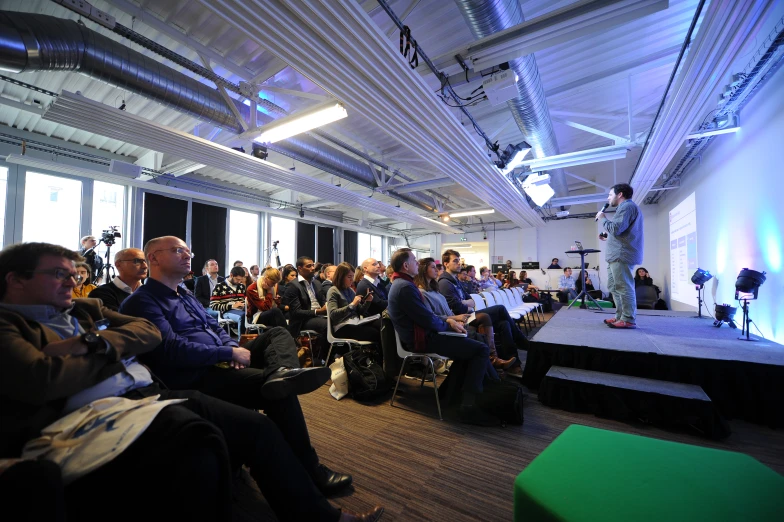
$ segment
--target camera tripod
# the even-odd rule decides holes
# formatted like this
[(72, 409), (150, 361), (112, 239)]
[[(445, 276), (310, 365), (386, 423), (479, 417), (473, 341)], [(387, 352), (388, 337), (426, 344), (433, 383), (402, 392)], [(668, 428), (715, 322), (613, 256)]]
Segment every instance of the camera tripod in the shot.
[(105, 283), (111, 282), (116, 275), (116, 271), (114, 266), (110, 262), (110, 252), (112, 244), (106, 243), (107, 249), (105, 256), (105, 261), (101, 268), (95, 277), (93, 283), (97, 285), (101, 283), (104, 278), (106, 278)]

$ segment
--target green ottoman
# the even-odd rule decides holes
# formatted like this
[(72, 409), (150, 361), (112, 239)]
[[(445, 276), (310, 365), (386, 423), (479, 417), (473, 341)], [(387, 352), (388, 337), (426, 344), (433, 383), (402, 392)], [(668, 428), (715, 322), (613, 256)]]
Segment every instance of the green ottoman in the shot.
[[(601, 300), (596, 300), (600, 308), (614, 308), (613, 303), (609, 301)], [(586, 307), (591, 308), (595, 308), (595, 306), (590, 300), (586, 298), (585, 303), (586, 301)], [(580, 305), (582, 300), (580, 299), (574, 306), (576, 307)], [(564, 306), (568, 306), (575, 300), (573, 300)]]
[(544, 450), (515, 480), (514, 503), (514, 522), (545, 521), (593, 522), (686, 521), (777, 521), (784, 521), (784, 477), (747, 455), (603, 430), (572, 424)]

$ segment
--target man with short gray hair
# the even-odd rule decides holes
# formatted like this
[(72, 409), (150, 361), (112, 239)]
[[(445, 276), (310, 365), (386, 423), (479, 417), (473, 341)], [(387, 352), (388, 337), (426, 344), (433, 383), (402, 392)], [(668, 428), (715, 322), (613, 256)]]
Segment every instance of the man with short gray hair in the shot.
[(123, 301), (141, 286), (141, 281), (147, 277), (148, 266), (143, 251), (136, 248), (128, 248), (119, 251), (115, 254), (114, 259), (118, 274), (111, 282), (102, 285), (90, 292), (89, 297), (101, 299), (103, 305), (114, 311), (118, 311)]

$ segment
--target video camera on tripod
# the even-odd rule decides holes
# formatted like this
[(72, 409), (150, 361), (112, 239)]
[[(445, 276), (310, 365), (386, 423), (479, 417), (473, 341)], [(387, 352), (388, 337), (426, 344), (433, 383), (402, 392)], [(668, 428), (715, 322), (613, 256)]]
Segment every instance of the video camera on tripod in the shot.
[(99, 242), (104, 243), (108, 248), (116, 243), (116, 238), (121, 238), (121, 233), (116, 230), (120, 227), (116, 226), (110, 226), (108, 230), (103, 230)]

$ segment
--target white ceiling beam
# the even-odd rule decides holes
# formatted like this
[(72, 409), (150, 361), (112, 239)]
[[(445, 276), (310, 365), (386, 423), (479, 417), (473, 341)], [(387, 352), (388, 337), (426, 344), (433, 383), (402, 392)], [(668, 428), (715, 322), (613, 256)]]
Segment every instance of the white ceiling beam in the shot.
[(552, 120), (573, 128), (584, 131), (589, 133), (607, 138), (614, 141), (616, 145), (627, 144), (630, 142), (627, 138), (615, 135), (589, 126), (560, 118), (556, 117), (552, 117)]
[[(235, 104), (233, 99), (229, 96), (224, 86), (220, 84), (216, 84), (217, 89), (224, 101), (235, 117), (244, 132), (249, 130), (249, 126), (240, 113)], [(208, 58), (200, 53), (199, 57), (205, 67), (211, 71), (214, 72)]]
[(600, 184), (586, 178), (565, 170), (564, 169), (564, 173), (569, 176), (595, 186), (604, 190), (609, 191), (609, 187)]
[(567, 206), (595, 203), (603, 202), (607, 200), (607, 194), (589, 194), (587, 195), (570, 196), (557, 198), (553, 198), (548, 202), (552, 207)]
[(4, 96), (0, 96), (0, 104), (15, 108), (24, 111), (40, 116), (43, 114), (43, 110), (40, 106), (28, 104), (10, 99)]
[(454, 179), (448, 178), (441, 178), (422, 181), (406, 182), (390, 186), (388, 188), (398, 193), (407, 193), (438, 188), (455, 185)]
[(262, 91), (272, 92), (285, 95), (292, 96), (300, 98), (316, 100), (321, 102), (330, 101), (336, 101), (333, 97), (329, 96), (283, 88), (274, 86), (260, 85), (259, 88)]
[(251, 83), (256, 84), (260, 84), (268, 80), (276, 75), (289, 65), (276, 56), (270, 64), (248, 81)]
[(127, 0), (104, 0), (104, 1), (122, 11), (134, 17), (139, 21), (190, 48), (197, 53), (205, 56), (217, 64), (244, 80), (252, 76), (251, 71), (232, 62), (211, 48), (188, 36), (175, 27), (168, 24), (160, 19), (151, 11), (138, 6)]
[[(437, 69), (452, 74), (460, 66), (456, 63), (455, 56), (460, 55), (471, 70), (482, 70), (527, 55), (532, 54), (543, 49), (611, 28), (668, 8), (668, 0), (582, 0), (573, 4), (527, 21), (443, 54), (433, 60)], [(420, 70), (429, 70), (420, 66)]]

